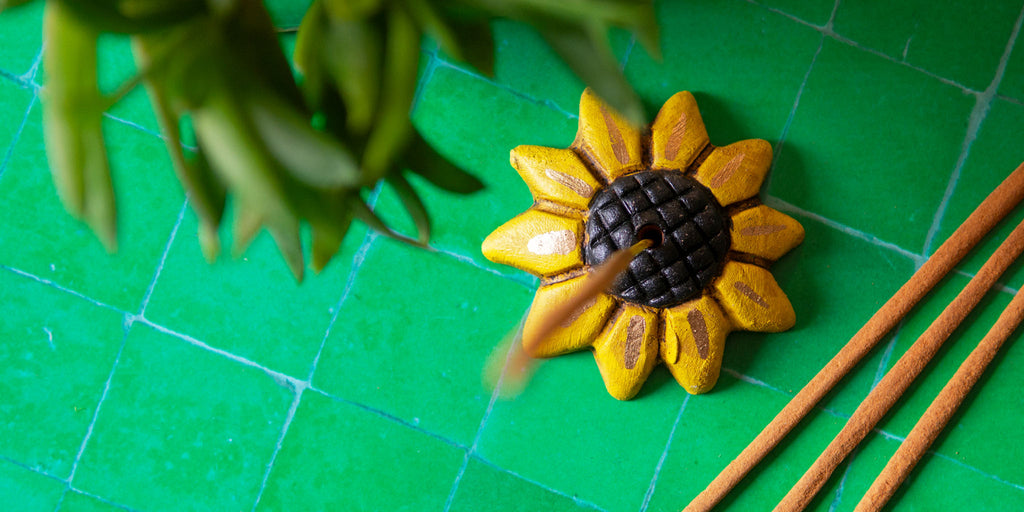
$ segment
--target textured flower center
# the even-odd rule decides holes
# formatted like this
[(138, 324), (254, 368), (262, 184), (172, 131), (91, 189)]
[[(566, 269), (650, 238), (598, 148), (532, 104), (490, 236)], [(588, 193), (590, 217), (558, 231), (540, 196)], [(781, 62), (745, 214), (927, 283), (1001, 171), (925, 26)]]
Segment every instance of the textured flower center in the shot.
[(635, 258), (612, 286), (612, 294), (634, 303), (661, 308), (674, 306), (695, 298), (720, 274), (731, 245), (729, 219), (710, 191), (695, 180), (678, 171), (644, 171), (617, 179), (594, 196), (589, 205), (589, 216), (586, 223), (587, 241), (584, 258), (589, 265), (598, 265), (618, 250), (629, 247), (642, 239), (650, 239), (654, 244)]

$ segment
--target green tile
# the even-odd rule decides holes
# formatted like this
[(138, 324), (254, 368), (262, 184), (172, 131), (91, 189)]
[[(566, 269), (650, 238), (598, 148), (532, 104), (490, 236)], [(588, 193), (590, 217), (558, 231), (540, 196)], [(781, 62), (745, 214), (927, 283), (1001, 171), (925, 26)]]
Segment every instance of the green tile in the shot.
[(0, 387), (0, 414), (4, 419), (0, 424), (0, 456), (7, 457), (61, 478), (67, 478), (92, 418), (124, 335), (122, 315), (28, 278), (0, 269), (0, 302), (5, 312), (0, 322)]
[(0, 14), (0, 73), (15, 76), (21, 75), (30, 69), (41, 49), (42, 29), (42, 14), (44, 2), (36, 1), (16, 9), (7, 10)]
[[(208, 264), (201, 253), (197, 232), (198, 222), (193, 212), (189, 210), (170, 249), (146, 312), (146, 317), (160, 325), (192, 336), (214, 346), (302, 380), (308, 376), (335, 307), (345, 286), (354, 255), (362, 243), (365, 231), (361, 224), (354, 224), (334, 261), (318, 276), (307, 267), (304, 282), (297, 283), (270, 236), (262, 232), (240, 258), (224, 255), (212, 265)], [(222, 229), (224, 250), (230, 253), (231, 241), (229, 235), (232, 220), (227, 218)]]
[(959, 156), (974, 98), (933, 78), (827, 38), (809, 79), (770, 184), (770, 194), (837, 222), (868, 233), (916, 253), (921, 251), (929, 228)]
[(225, 510), (248, 509), (256, 499), (260, 482), (272, 454), (294, 392), (258, 369), (250, 368), (137, 323), (132, 328), (108, 394), (72, 484), (75, 488), (139, 510)]
[[(1017, 462), (1024, 457), (1024, 433), (1016, 426), (1024, 412), (1024, 402), (1020, 401), (1017, 377), (1024, 368), (1024, 348), (1019, 334), (1008, 341), (999, 360), (992, 366), (948, 427), (947, 432), (932, 448), (961, 462), (1020, 485), (1024, 485), (1024, 468)], [(1008, 293), (996, 293), (986, 299), (945, 344), (882, 424), (881, 428), (896, 435), (906, 436), (931, 402), (993, 324), (1010, 299)], [(906, 322), (889, 364), (889, 369), (969, 281), (966, 277), (956, 275), (949, 278)]]
[(998, 90), (999, 93), (1015, 99), (1019, 102), (1024, 101), (1024, 43), (1017, 43), (1008, 59), (1006, 70)]
[(264, 4), (268, 11), (275, 26), (281, 28), (297, 28), (301, 22), (304, 15), (309, 6), (313, 2), (310, 0), (266, 0)]
[(57, 512), (124, 512), (124, 508), (81, 493), (72, 491), (65, 496)]
[(477, 453), (484, 459), (542, 485), (579, 498), (610, 511), (626, 510), (635, 511), (641, 504), (681, 403), (687, 395), (675, 382), (664, 368), (657, 368), (636, 399), (626, 402), (619, 402), (607, 393), (593, 357), (590, 353), (583, 352), (555, 358), (541, 366), (525, 391), (514, 400), (499, 400), (495, 405), (479, 440)]
[[(941, 226), (930, 250), (936, 250), (999, 183), (1024, 161), (1024, 148), (1020, 144), (1017, 134), (1024, 130), (1024, 106), (1002, 100), (995, 100), (983, 122), (962, 170), (941, 222)], [(1024, 212), (1018, 208), (991, 233), (959, 266), (964, 270), (972, 273), (977, 272), (986, 260), (1024, 217)], [(1024, 271), (1018, 262), (1002, 280), (1016, 289), (1024, 285)]]
[(551, 491), (482, 462), (474, 458), (470, 460), (451, 504), (450, 512), (473, 512), (483, 510), (499, 510), (507, 512), (531, 512), (540, 510), (553, 511), (575, 511), (594, 510), (594, 508), (576, 502), (570, 497)]
[[(487, 189), (468, 196), (450, 194), (417, 180), (418, 187), (434, 222), (431, 245), (466, 256), (483, 266), (526, 280), (525, 274), (509, 267), (490, 263), (480, 253), (480, 244), (489, 233), (512, 217), (532, 205), (532, 198), (527, 187), (509, 163), (509, 151), (517, 145), (527, 144), (567, 148), (575, 136), (577, 121), (549, 107), (531, 101), (454, 68), (441, 66), (434, 71), (424, 89), (413, 116), (414, 123), (435, 148), (484, 182)], [(398, 206), (394, 200), (383, 197), (379, 205), (387, 219), (396, 217)]]
[[(117, 34), (102, 34), (98, 44), (98, 68), (100, 89), (105, 94), (112, 95), (135, 76), (137, 71), (128, 36)], [(139, 83), (107, 112), (111, 115), (138, 125), (154, 133), (159, 133), (159, 126), (143, 85)]]
[(385, 239), (377, 239), (367, 254), (327, 341), (313, 384), (331, 394), (376, 408), (467, 445), (471, 444), (491, 394), (481, 383), (482, 370), (490, 353), (517, 324), (532, 300), (533, 292), (521, 285), (473, 267), (448, 256), (433, 254)]
[(464, 458), (464, 452), (447, 443), (360, 408), (333, 400), (315, 392), (306, 392), (273, 467), (257, 509), (262, 511), (293, 510), (399, 511), (440, 510), (448, 495), (456, 474)]
[(585, 86), (533, 28), (522, 23), (500, 20), (493, 22), (495, 52), (494, 77), (495, 82), (539, 101), (545, 101), (565, 112), (577, 115), (580, 96)]
[[(650, 510), (679, 510), (704, 489), (711, 480), (743, 449), (786, 403), (789, 397), (778, 392), (723, 376), (725, 392), (691, 397), (679, 421), (651, 499)], [(814, 411), (791, 434), (787, 439), (723, 500), (722, 510), (762, 510), (778, 502), (811, 464), (830, 439), (839, 431), (845, 421), (826, 413)], [(837, 479), (824, 488), (809, 510), (827, 510), (831, 496), (838, 484)]]
[[(797, 93), (821, 39), (817, 31), (759, 6), (742, 2), (689, 3), (661, 2), (656, 6), (661, 25), (662, 60), (654, 60), (639, 46), (633, 49), (625, 73), (654, 112), (672, 95), (681, 90), (691, 91), (696, 97), (712, 143), (722, 146), (742, 139), (759, 138), (776, 142), (791, 112)], [(723, 27), (728, 27), (729, 37), (722, 37)]]
[(979, 91), (984, 90), (991, 83), (1021, 7), (1021, 3), (1016, 1), (986, 2), (982, 4), (957, 0), (891, 2), (883, 6), (866, 0), (842, 1), (836, 13), (833, 30), (863, 46), (877, 50), (893, 58), (921, 68)]
[[(1024, 506), (1024, 489), (1007, 484), (976, 470), (939, 455), (927, 453), (907, 480), (897, 491), (885, 510), (927, 511), (932, 510), (965, 510), (988, 511), (1021, 510)], [(853, 510), (899, 445), (900, 441), (871, 434), (863, 445), (846, 479), (842, 496), (833, 510), (838, 512)]]
[(34, 472), (0, 458), (0, 499), (3, 503), (5, 509), (23, 512), (50, 512), (54, 510), (65, 488), (65, 484), (55, 479)]
[(770, 8), (775, 9), (795, 17), (803, 21), (819, 26), (824, 26), (828, 21), (836, 3), (838, 3), (834, 0), (816, 0), (812, 1), (792, 0), (759, 0), (760, 4)]
[[(728, 340), (723, 366), (772, 385), (794, 395), (835, 355), (878, 309), (914, 272), (914, 261), (894, 251), (851, 236), (799, 215), (793, 215), (806, 230), (805, 241), (772, 267), (773, 274), (795, 308), (797, 321), (794, 329), (781, 333), (733, 333)], [(886, 336), (869, 356), (862, 361), (855, 374), (844, 380), (837, 395), (828, 405), (848, 413), (853, 411), (872, 383), (883, 351), (889, 341)]]
[(33, 100), (33, 91), (16, 83), (0, 77), (0, 112), (6, 122), (0, 123), (0, 175), (4, 170), (8, 152), (14, 142), (26, 114)]
[(65, 211), (56, 194), (48, 168), (40, 123), (40, 109), (37, 103), (30, 112), (27, 124), (0, 179), (0, 218), (5, 219), (0, 228), (0, 263), (53, 281), (105, 303), (130, 311), (137, 311), (178, 217), (183, 198), (160, 139), (112, 120), (105, 122), (108, 155), (110, 156), (119, 211), (119, 251), (110, 255), (86, 226)]

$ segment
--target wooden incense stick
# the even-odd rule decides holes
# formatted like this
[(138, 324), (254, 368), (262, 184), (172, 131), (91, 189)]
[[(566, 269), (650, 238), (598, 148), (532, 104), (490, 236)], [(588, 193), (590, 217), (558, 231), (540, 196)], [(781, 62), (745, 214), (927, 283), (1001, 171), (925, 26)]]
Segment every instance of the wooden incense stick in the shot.
[(1024, 198), (1024, 163), (997, 187), (914, 274), (867, 322), (833, 358), (776, 416), (748, 446), (686, 507), (685, 511), (707, 511), (717, 503), (796, 426), (799, 422), (878, 342), (888, 332), (1000, 221)]
[(777, 506), (776, 511), (799, 511), (804, 509), (830, 477), (836, 468), (898, 400), (939, 349), (945, 341), (980, 301), (1001, 275), (1017, 258), (1024, 250), (1024, 222), (1021, 222), (997, 249), (980, 270), (940, 315), (900, 358), (861, 403), (843, 428)]
[[(528, 355), (545, 340), (553, 334), (558, 327), (583, 306), (608, 289), (619, 274), (626, 270), (631, 262), (638, 254), (652, 245), (652, 240), (644, 239), (628, 248), (617, 251), (590, 272), (576, 294), (545, 313), (541, 319), (535, 335), (530, 339), (522, 339), (522, 343), (518, 343), (520, 336), (514, 337), (515, 346), (511, 348), (512, 354), (508, 355), (509, 347), (499, 348), (492, 357), (485, 374), (487, 380), (491, 387), (496, 387), (500, 374), (502, 394), (515, 394), (522, 390), (533, 371), (535, 359)], [(504, 371), (502, 375), (501, 368), (495, 364), (505, 363), (507, 354), (507, 364), (502, 364)], [(522, 323), (518, 331), (521, 335)]]
[(995, 324), (966, 359), (925, 412), (856, 507), (855, 512), (878, 511), (884, 506), (907, 477), (946, 425), (1005, 342), (1024, 319), (1024, 293), (1017, 293), (1002, 313)]

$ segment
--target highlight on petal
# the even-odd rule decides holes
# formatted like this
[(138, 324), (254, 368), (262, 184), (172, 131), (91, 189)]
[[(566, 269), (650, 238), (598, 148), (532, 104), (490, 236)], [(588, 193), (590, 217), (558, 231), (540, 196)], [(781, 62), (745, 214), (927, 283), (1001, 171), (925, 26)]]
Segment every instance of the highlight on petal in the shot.
[(770, 332), (778, 332), (791, 328), (795, 323), (795, 314), (790, 302), (769, 271), (759, 266), (732, 261), (726, 264), (722, 275), (715, 281), (714, 286), (722, 307), (736, 328), (749, 331)]
[(769, 169), (772, 157), (772, 148), (768, 142), (760, 139), (751, 139), (734, 143), (727, 146), (716, 148), (700, 166), (696, 174), (696, 179), (709, 188), (718, 200), (724, 206), (756, 196)]
[(564, 281), (541, 286), (537, 291), (523, 329), (523, 347), (534, 347), (527, 353), (532, 357), (543, 358), (555, 356), (579, 350), (591, 345), (597, 336), (605, 327), (616, 306), (615, 302), (609, 295), (601, 294), (575, 312), (545, 340), (535, 345), (533, 341), (544, 315), (557, 305), (563, 303), (578, 292), (586, 279), (585, 275)]
[(642, 164), (642, 154), (641, 131), (627, 121), (619, 114), (601, 100), (588, 88), (581, 97), (579, 123), (576, 138), (572, 146), (577, 149), (594, 163), (597, 169), (609, 181), (639, 168)]
[(653, 168), (664, 169), (686, 169), (710, 141), (695, 99), (689, 92), (684, 91), (675, 94), (666, 102), (659, 112), (652, 126), (651, 143)]
[(619, 311), (617, 315), (599, 336), (594, 344), (595, 358), (607, 389), (612, 396), (620, 400), (628, 400), (637, 394), (658, 360), (658, 315), (650, 310), (626, 303)]
[(482, 245), (482, 251), (485, 257), (496, 263), (505, 264), (545, 277), (549, 277), (583, 265), (580, 246), (583, 239), (582, 221), (531, 208), (498, 228), (485, 239)]
[(594, 193), (601, 188), (601, 184), (591, 173), (575, 152), (570, 149), (560, 149), (536, 146), (527, 146), (523, 145), (513, 149), (510, 154), (511, 165), (516, 169), (531, 191), (535, 200), (546, 200), (569, 207), (586, 211), (589, 202)]
[(664, 311), (665, 327), (665, 337), (662, 343), (661, 354), (666, 365), (679, 384), (691, 394), (705, 393), (714, 387), (719, 375), (726, 337), (732, 331), (732, 324), (714, 299), (709, 296), (705, 296)]
[(742, 211), (733, 216), (731, 234), (733, 250), (754, 255), (763, 258), (774, 261), (801, 243), (804, 238), (804, 230), (801, 224), (793, 218), (765, 205), (762, 205)]

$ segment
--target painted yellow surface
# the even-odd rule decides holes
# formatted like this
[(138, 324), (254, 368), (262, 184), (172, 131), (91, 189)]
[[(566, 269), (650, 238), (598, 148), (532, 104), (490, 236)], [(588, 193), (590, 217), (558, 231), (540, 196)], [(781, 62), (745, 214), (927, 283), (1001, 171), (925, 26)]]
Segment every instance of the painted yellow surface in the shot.
[(540, 201), (549, 201), (578, 210), (585, 211), (593, 194), (601, 188), (601, 184), (591, 173), (573, 150), (524, 145), (514, 148), (510, 154), (510, 162), (528, 186), (535, 200)]
[[(663, 361), (679, 384), (692, 394), (710, 391), (718, 379), (727, 336), (732, 330), (782, 331), (795, 325), (794, 309), (768, 270), (757, 264), (738, 262), (735, 258), (765, 264), (777, 259), (803, 241), (804, 229), (792, 218), (754, 200), (731, 209), (731, 247), (720, 275), (695, 300), (670, 308), (650, 308), (602, 294), (573, 314), (547, 340), (534, 340), (543, 316), (578, 293), (591, 270), (582, 259), (589, 200), (608, 182), (642, 170), (681, 170), (709, 189), (723, 207), (755, 198), (772, 161), (772, 147), (764, 140), (743, 141), (712, 149), (696, 103), (690, 92), (679, 92), (666, 102), (648, 132), (634, 127), (587, 89), (581, 99), (578, 133), (570, 149), (520, 146), (511, 151), (510, 160), (532, 192), (536, 204), (496, 230), (483, 243), (483, 254), (494, 262), (509, 264), (544, 278), (524, 326), (523, 339), (535, 357), (549, 357), (591, 347), (609, 394), (624, 401), (636, 395), (655, 365)], [(641, 154), (646, 144), (652, 152), (649, 167)], [(701, 153), (707, 157), (693, 170)]]
[(637, 394), (658, 361), (658, 315), (650, 309), (630, 304), (623, 306), (594, 343), (594, 355), (608, 392), (614, 397), (620, 400), (628, 400)]

